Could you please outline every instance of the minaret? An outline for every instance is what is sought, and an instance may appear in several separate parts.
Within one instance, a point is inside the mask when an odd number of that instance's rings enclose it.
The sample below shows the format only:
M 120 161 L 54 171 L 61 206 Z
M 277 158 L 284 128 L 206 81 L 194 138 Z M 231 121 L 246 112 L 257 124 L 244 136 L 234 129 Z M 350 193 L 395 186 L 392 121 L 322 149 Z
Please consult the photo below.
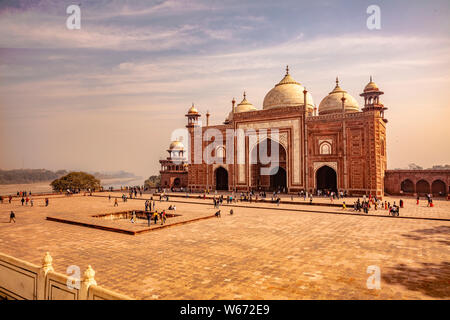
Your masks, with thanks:
M 370 77 L 370 81 L 365 87 L 363 93 L 359 94 L 364 98 L 364 108 L 362 108 L 362 112 L 369 111 L 380 111 L 380 116 L 384 119 L 386 123 L 387 121 L 384 117 L 384 111 L 388 109 L 384 106 L 384 105 L 380 103 L 380 96 L 384 94 L 379 88 L 373 81 L 371 75 Z
M 344 93 L 342 93 L 342 99 L 341 97 L 342 105 L 342 113 L 345 113 L 345 103 L 346 99 Z
M 305 114 L 310 116 L 311 114 L 310 112 L 306 112 L 308 111 L 307 106 L 307 96 L 308 90 L 307 92 L 306 86 L 303 91 L 304 97 L 304 106 Z M 287 70 L 288 72 L 288 69 Z
M 207 111 L 206 116 L 206 126 L 209 127 L 209 119 L 210 115 L 209 111 Z
M 186 116 L 188 120 L 188 124 L 186 126 L 187 128 L 191 128 L 199 126 L 198 122 L 198 118 L 201 117 L 201 116 L 196 108 L 195 107 L 193 102 L 192 105 L 188 112 L 185 116 Z

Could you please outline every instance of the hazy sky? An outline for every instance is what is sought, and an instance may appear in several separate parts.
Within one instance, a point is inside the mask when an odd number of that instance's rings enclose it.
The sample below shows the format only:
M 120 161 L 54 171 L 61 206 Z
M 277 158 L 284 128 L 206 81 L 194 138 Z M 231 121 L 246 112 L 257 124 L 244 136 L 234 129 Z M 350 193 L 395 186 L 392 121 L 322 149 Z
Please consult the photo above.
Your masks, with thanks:
M 202 114 L 210 110 L 212 123 L 221 123 L 230 110 L 233 96 L 240 101 L 243 91 L 247 90 L 247 99 L 260 109 L 265 94 L 283 77 L 285 66 L 289 65 L 292 76 L 309 90 L 318 106 L 323 97 L 334 88 L 335 77 L 339 75 L 341 86 L 362 103 L 360 95 L 371 74 L 385 94 L 381 100 L 389 109 L 385 114 L 389 120 L 387 132 L 388 168 L 404 167 L 413 162 L 426 167 L 450 162 L 450 137 L 449 76 L 450 46 L 450 1 L 361 1 L 241 1 L 228 0 L 182 1 L 63 1 L 59 0 L 25 1 L 0 1 L 0 169 L 22 168 L 73 169 L 100 171 L 126 170 L 146 177 L 159 171 L 159 158 L 166 155 L 172 130 L 182 127 L 187 123 L 184 115 L 193 101 Z M 66 29 L 66 6 L 81 3 L 81 30 Z M 381 30 L 368 30 L 366 9 L 372 3 L 381 7 Z

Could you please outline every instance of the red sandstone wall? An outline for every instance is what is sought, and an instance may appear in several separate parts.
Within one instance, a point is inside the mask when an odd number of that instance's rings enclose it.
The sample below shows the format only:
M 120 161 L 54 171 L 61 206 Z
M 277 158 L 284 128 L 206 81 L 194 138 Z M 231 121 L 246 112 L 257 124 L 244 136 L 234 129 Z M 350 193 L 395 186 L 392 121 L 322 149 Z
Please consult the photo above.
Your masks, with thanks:
M 401 189 L 403 181 L 406 184 L 408 179 L 411 183 L 412 187 L 412 192 L 403 192 L 403 194 L 411 195 L 415 195 L 419 191 L 420 194 L 423 193 L 421 188 L 418 190 L 417 185 L 419 181 L 423 180 L 426 182 L 421 185 L 429 184 L 429 193 L 432 193 L 433 185 L 435 188 L 435 192 L 437 189 L 438 181 L 442 181 L 444 184 L 446 193 L 444 194 L 449 194 L 450 176 L 450 170 L 387 170 L 385 173 L 385 187 L 386 193 L 396 195 L 402 194 Z M 437 195 L 436 191 L 434 194 Z M 407 187 L 408 185 L 403 185 Z

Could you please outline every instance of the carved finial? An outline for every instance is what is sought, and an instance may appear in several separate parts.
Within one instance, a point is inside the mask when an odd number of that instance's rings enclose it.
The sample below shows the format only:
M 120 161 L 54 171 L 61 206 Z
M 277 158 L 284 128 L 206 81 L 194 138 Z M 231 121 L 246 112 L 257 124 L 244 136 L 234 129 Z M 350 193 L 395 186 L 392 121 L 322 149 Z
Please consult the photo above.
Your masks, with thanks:
M 287 64 L 286 69 L 286 75 L 289 75 L 289 67 Z
M 245 100 L 246 98 L 246 92 L 244 90 L 243 96 Z
M 95 276 L 95 272 L 89 264 L 85 272 L 84 273 L 83 281 L 85 284 L 92 285 L 97 285 L 97 284 L 94 278 Z
M 343 104 L 346 99 L 343 91 L 342 96 L 341 100 L 343 101 Z
M 336 86 L 340 85 L 339 84 L 339 80 L 337 76 L 336 78 Z
M 52 266 L 52 260 L 53 260 L 49 252 L 46 252 L 42 261 L 42 267 L 46 273 L 48 271 L 52 271 L 54 270 Z
M 372 74 L 370 77 L 370 82 L 372 82 Z

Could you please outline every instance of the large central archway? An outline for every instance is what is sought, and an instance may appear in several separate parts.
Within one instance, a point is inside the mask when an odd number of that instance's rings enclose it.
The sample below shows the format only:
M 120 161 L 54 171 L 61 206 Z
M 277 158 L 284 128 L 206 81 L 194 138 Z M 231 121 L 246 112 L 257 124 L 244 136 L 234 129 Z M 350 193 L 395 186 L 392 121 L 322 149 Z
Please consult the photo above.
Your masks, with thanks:
M 251 161 L 250 165 L 251 169 L 250 172 L 251 176 L 250 185 L 253 190 L 277 191 L 283 192 L 287 190 L 288 185 L 287 180 L 287 153 L 285 148 L 277 142 L 271 139 L 266 139 L 253 147 L 250 156 Z M 273 162 L 265 163 L 266 161 L 262 161 L 261 156 L 266 156 Z M 272 154 L 272 150 L 276 150 L 278 153 L 278 157 Z
M 228 190 L 228 173 L 226 169 L 222 167 L 218 167 L 215 172 L 216 188 L 216 190 Z
M 270 190 L 275 191 L 281 191 L 286 190 L 287 186 L 286 183 L 287 179 L 286 174 L 286 170 L 281 167 L 277 167 L 272 170 L 272 174 L 270 176 Z
M 316 188 L 317 190 L 328 191 L 332 191 L 337 192 L 337 175 L 335 170 L 330 167 L 325 165 L 320 168 L 316 171 Z

